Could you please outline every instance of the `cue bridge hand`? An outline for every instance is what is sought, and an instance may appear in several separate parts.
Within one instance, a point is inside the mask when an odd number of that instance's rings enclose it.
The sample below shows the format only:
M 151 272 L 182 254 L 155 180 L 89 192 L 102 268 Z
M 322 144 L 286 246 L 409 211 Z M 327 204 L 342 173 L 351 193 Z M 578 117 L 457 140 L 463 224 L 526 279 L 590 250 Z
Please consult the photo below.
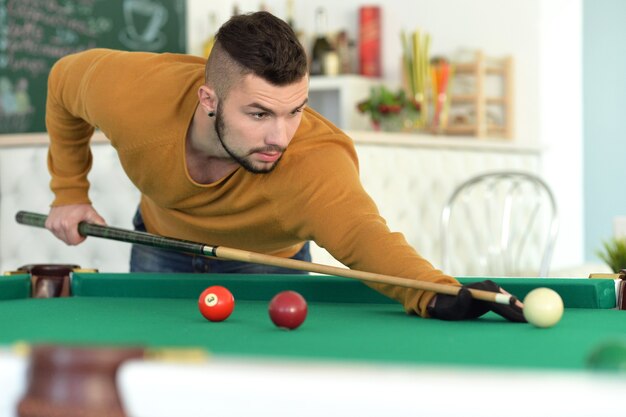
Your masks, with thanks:
M 463 285 L 457 295 L 438 294 L 428 307 L 428 312 L 432 317 L 444 320 L 464 320 L 475 319 L 482 316 L 488 312 L 492 311 L 512 322 L 527 322 L 523 315 L 523 304 L 517 300 L 511 305 L 506 305 L 488 301 L 479 300 L 472 297 L 470 290 L 473 289 L 510 295 L 494 282 L 490 280 L 486 280 L 469 284 Z

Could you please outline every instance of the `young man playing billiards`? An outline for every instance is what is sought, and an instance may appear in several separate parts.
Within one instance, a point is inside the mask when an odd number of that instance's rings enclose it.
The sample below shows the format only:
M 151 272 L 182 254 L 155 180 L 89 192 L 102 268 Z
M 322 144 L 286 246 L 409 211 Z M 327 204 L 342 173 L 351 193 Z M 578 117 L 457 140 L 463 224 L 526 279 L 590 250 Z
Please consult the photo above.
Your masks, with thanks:
M 307 107 L 309 84 L 306 54 L 288 24 L 265 11 L 233 17 L 220 28 L 209 61 L 188 55 L 135 53 L 96 49 L 68 56 L 58 61 L 49 75 L 46 122 L 50 140 L 48 163 L 55 198 L 45 226 L 68 245 L 77 245 L 84 239 L 77 231 L 78 222 L 106 223 L 89 202 L 87 174 L 91 164 L 89 141 L 95 128 L 102 130 L 116 150 L 126 173 L 141 192 L 141 202 L 134 219 L 135 227 L 155 234 L 309 261 L 308 241 L 313 240 L 351 269 L 459 286 L 455 279 L 436 269 L 407 243 L 402 234 L 391 232 L 359 181 L 357 156 L 351 139 L 318 113 Z M 381 284 L 367 284 L 401 303 L 407 312 L 449 320 L 470 319 L 492 310 L 512 321 L 524 321 L 520 305 L 505 306 L 472 299 L 465 288 L 457 297 Z M 257 265 L 212 259 L 134 245 L 131 256 L 131 271 L 243 273 L 294 272 Z M 497 292 L 504 290 L 488 280 L 472 286 Z

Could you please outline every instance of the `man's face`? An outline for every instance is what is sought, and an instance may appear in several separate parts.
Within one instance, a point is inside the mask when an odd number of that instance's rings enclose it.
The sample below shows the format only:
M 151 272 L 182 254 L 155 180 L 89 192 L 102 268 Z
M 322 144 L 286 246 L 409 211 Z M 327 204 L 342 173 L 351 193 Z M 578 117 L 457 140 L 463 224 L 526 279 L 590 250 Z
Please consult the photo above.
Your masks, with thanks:
M 275 86 L 254 75 L 246 75 L 241 82 L 231 89 L 226 100 L 219 101 L 216 111 L 215 130 L 226 154 L 247 170 L 254 173 L 268 173 L 276 166 L 287 146 L 292 139 L 301 121 L 302 113 L 308 99 L 308 78 L 304 77 L 295 83 L 285 86 Z

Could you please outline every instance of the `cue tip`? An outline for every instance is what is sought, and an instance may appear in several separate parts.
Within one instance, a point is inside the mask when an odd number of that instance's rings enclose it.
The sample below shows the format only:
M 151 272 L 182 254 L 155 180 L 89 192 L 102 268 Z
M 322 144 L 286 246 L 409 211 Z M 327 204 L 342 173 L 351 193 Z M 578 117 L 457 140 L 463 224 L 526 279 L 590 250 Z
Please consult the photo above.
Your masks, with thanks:
M 495 299 L 494 301 L 499 304 L 509 305 L 513 305 L 517 300 L 514 296 L 500 293 L 496 293 L 495 295 Z

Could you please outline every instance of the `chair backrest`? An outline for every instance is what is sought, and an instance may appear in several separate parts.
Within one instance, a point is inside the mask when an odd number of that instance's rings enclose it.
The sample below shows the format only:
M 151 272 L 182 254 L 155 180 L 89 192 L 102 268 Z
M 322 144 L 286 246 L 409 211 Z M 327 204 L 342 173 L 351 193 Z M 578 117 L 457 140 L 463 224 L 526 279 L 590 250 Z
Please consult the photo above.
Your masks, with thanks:
M 487 173 L 470 178 L 456 187 L 444 207 L 441 217 L 441 229 L 442 269 L 447 273 L 458 276 L 548 276 L 550 264 L 558 231 L 558 215 L 556 201 L 548 185 L 540 178 L 533 174 L 512 171 Z

